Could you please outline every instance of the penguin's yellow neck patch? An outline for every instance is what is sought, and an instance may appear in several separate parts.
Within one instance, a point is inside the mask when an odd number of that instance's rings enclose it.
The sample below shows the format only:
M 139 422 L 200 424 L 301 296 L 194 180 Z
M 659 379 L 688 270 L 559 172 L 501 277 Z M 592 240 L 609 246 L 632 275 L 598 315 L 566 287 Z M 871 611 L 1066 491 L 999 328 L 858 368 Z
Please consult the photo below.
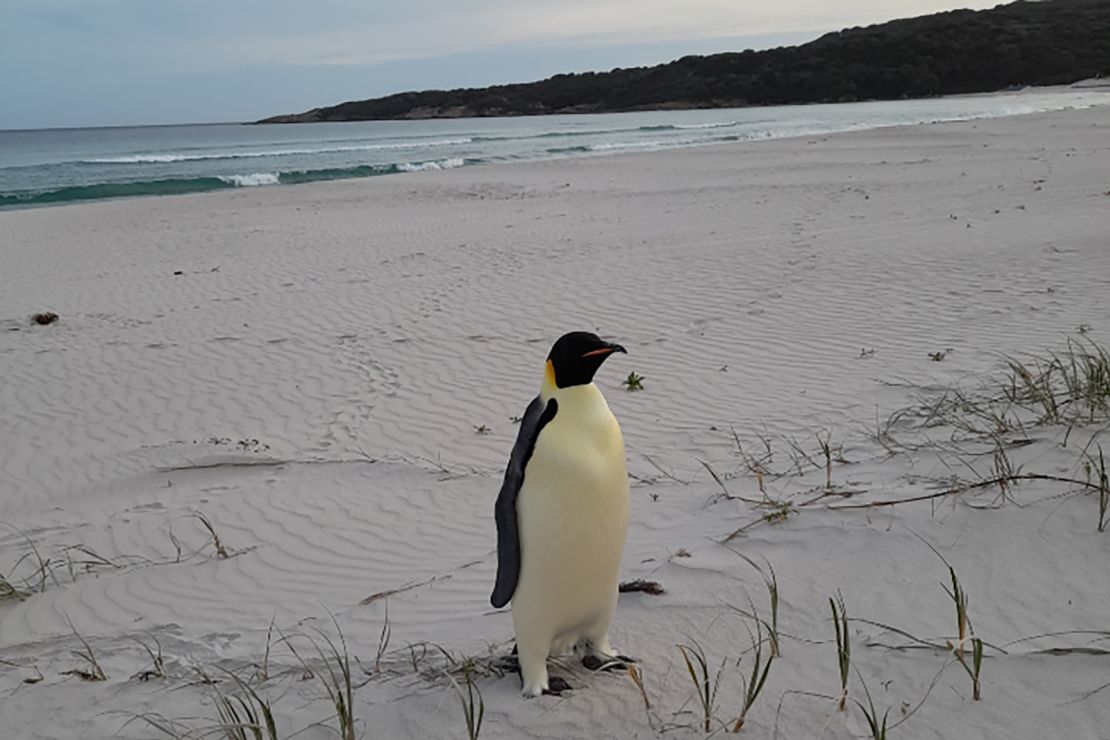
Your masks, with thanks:
M 545 373 L 542 391 L 545 396 L 550 396 L 557 388 L 556 376 L 553 363 L 550 359 L 546 361 L 545 369 Z

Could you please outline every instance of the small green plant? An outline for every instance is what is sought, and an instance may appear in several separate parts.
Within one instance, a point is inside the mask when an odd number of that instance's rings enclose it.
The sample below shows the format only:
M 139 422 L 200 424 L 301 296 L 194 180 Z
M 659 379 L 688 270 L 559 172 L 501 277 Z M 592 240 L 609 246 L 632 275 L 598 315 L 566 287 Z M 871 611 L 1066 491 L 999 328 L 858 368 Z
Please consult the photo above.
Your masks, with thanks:
M 945 350 L 927 353 L 930 360 L 935 362 L 939 362 L 943 361 L 952 350 L 950 347 Z
M 758 697 L 767 679 L 774 657 L 774 653 L 764 661 L 762 651 L 762 646 L 764 641 L 760 619 L 755 619 L 756 635 L 749 634 L 753 643 L 751 675 L 747 678 L 741 677 L 743 685 L 743 698 L 741 711 L 732 728 L 732 733 L 737 733 L 743 728 L 748 712 Z
M 621 382 L 628 392 L 644 390 L 643 382 L 645 378 L 633 371 L 629 373 L 625 380 Z
M 485 708 L 484 700 L 480 691 L 474 681 L 470 667 L 465 667 L 463 674 L 465 692 L 452 675 L 447 674 L 463 709 L 468 740 L 478 740 L 481 731 Z
M 784 500 L 778 501 L 768 500 L 767 505 L 771 510 L 764 514 L 762 519 L 770 524 L 777 524 L 786 521 L 790 515 L 797 513 L 797 509 L 789 502 Z
M 490 427 L 484 424 L 479 425 L 475 425 L 474 428 L 476 434 L 481 435 L 485 435 L 490 433 L 491 431 Z
M 704 649 L 695 641 L 691 640 L 692 645 L 678 645 L 680 651 L 702 708 L 704 731 L 708 733 L 711 729 L 711 723 L 715 713 L 718 692 L 724 665 L 724 660 L 713 678 Z
M 850 656 L 850 640 L 848 628 L 848 617 L 842 596 L 838 593 L 836 599 L 829 598 L 836 636 L 837 656 L 841 688 L 838 704 L 838 710 L 845 711 L 848 695 L 848 680 L 851 663 Z
M 223 559 L 229 559 L 230 553 L 223 543 L 210 520 L 204 514 L 196 512 L 192 515 L 199 520 L 204 527 L 209 533 L 218 558 Z

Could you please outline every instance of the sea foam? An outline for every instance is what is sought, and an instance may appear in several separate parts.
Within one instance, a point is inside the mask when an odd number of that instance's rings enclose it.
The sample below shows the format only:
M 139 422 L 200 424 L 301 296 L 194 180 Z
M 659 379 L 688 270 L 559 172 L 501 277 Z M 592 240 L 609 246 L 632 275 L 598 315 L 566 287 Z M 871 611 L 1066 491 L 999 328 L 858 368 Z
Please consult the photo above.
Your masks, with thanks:
M 275 173 L 267 173 L 263 172 L 243 175 L 218 176 L 218 180 L 240 187 L 271 185 L 280 184 L 279 175 Z
M 396 165 L 397 170 L 403 172 L 415 172 L 431 170 L 435 170 L 450 169 L 464 166 L 466 163 L 464 159 L 460 158 L 450 158 L 445 160 L 423 162 L 419 163 L 401 163 Z

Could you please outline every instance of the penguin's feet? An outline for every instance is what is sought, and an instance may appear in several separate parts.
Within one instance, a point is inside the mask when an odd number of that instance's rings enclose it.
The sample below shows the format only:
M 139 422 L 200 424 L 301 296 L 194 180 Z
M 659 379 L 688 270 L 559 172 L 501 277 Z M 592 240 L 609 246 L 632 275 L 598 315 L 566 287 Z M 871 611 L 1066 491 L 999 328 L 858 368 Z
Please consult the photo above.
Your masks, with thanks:
M 568 684 L 567 681 L 560 677 L 550 677 L 548 688 L 543 690 L 543 695 L 550 695 L 559 696 L 566 691 L 572 691 L 573 687 Z
M 637 662 L 633 659 L 619 655 L 611 657 L 593 653 L 589 653 L 582 657 L 582 665 L 589 670 L 594 671 L 603 671 L 626 670 L 629 665 Z
M 518 647 L 514 645 L 510 654 L 497 659 L 494 665 L 498 669 L 506 673 L 512 673 L 521 674 L 521 668 L 518 653 Z
M 543 695 L 561 696 L 564 692 L 573 690 L 573 687 L 565 680 L 560 677 L 550 677 L 547 682 L 547 687 L 537 684 L 525 684 L 522 690 L 522 696 L 526 699 L 528 699 Z

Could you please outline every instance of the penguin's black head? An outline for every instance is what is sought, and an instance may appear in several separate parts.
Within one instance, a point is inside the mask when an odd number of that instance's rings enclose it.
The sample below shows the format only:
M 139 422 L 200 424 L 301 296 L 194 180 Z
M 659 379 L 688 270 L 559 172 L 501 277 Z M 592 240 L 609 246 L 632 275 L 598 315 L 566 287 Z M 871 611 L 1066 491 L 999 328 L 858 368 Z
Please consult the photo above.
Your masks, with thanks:
M 616 352 L 626 353 L 625 349 L 618 344 L 606 342 L 596 335 L 588 332 L 571 332 L 560 337 L 554 344 L 548 356 L 548 372 L 557 387 L 562 388 L 591 383 L 595 373 L 608 356 Z

